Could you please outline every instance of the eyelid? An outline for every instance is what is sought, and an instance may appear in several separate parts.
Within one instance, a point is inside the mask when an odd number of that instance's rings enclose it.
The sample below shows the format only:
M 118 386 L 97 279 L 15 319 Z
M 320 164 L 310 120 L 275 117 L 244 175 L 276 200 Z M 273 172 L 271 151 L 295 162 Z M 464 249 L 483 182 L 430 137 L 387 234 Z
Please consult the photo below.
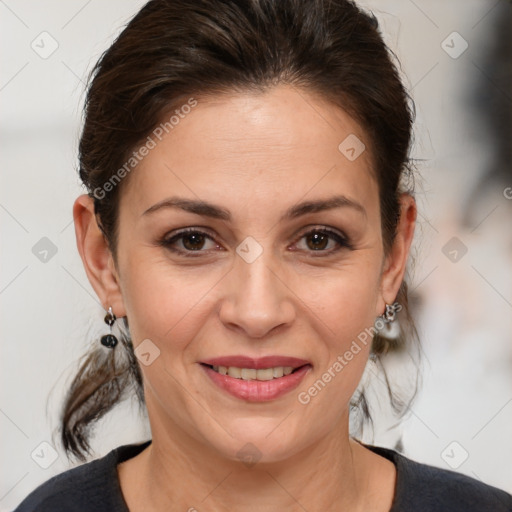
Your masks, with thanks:
M 322 232 L 331 233 L 336 235 L 348 241 L 348 237 L 341 231 L 335 228 L 332 228 L 328 226 L 319 224 L 312 224 L 314 225 L 309 225 L 301 229 L 299 237 L 300 238 L 307 234 L 309 234 L 312 232 Z
M 317 251 L 306 251 L 312 254 L 316 253 L 325 256 L 339 252 L 342 248 L 353 249 L 352 244 L 349 237 L 343 232 L 335 228 L 333 228 L 323 225 L 309 225 L 298 235 L 294 244 L 301 240 L 304 236 L 318 232 L 327 234 L 330 238 L 335 240 L 338 243 L 339 247 L 335 249 L 324 251 L 321 250 Z
M 188 234 L 199 234 L 204 235 L 218 245 L 215 239 L 215 237 L 208 228 L 198 226 L 196 227 L 189 227 L 181 229 L 171 235 L 167 234 L 162 237 L 158 243 L 158 245 L 162 246 L 180 255 L 195 257 L 199 256 L 203 253 L 209 254 L 210 251 L 186 251 L 172 247 L 173 243 Z
M 337 253 L 343 248 L 352 249 L 352 246 L 349 237 L 337 229 L 322 225 L 316 225 L 305 226 L 295 238 L 293 244 L 297 244 L 303 237 L 310 234 L 319 232 L 327 235 L 338 244 L 337 248 L 329 250 L 321 250 L 315 251 L 313 250 L 305 251 L 311 254 L 317 253 L 318 256 L 326 256 Z M 209 254 L 210 251 L 199 250 L 197 251 L 186 251 L 172 247 L 172 243 L 188 234 L 199 234 L 204 235 L 219 246 L 215 239 L 215 237 L 208 228 L 198 226 L 196 227 L 189 227 L 181 229 L 171 235 L 166 234 L 159 242 L 160 245 L 180 255 L 195 257 L 199 256 L 203 253 Z

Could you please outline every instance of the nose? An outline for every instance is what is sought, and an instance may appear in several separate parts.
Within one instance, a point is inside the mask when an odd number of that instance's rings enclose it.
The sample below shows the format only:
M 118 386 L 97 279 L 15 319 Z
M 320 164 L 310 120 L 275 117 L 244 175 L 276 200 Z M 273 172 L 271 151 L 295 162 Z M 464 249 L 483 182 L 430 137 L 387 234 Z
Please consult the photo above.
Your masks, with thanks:
M 270 257 L 266 257 L 265 250 L 255 261 L 248 263 L 242 258 L 237 256 L 232 270 L 228 275 L 226 293 L 223 298 L 219 313 L 220 319 L 226 327 L 241 331 L 245 337 L 254 338 L 262 338 L 267 336 L 274 330 L 291 324 L 295 316 L 295 310 L 293 302 L 293 293 L 286 284 L 286 278 L 275 263 L 271 265 Z

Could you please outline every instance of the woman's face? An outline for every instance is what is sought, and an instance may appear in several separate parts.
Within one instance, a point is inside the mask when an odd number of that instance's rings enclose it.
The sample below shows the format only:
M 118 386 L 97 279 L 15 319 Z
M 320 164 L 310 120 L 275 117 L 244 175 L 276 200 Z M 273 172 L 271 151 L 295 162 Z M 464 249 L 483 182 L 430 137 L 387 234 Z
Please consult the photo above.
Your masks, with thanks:
M 117 276 L 120 289 L 119 299 L 108 297 L 118 316 L 127 316 L 135 349 L 140 359 L 153 438 L 170 435 L 184 443 L 197 443 L 235 460 L 244 455 L 264 461 L 283 460 L 336 431 L 347 429 L 348 403 L 358 384 L 367 361 L 371 340 L 358 341 L 397 293 L 401 278 L 386 275 L 377 184 L 371 174 L 370 144 L 360 126 L 344 112 L 302 91 L 281 85 L 262 95 L 234 94 L 198 102 L 141 161 L 123 186 L 119 217 Z M 266 357 L 298 358 L 302 361 L 271 360 L 260 362 L 260 368 L 279 367 L 307 365 L 296 373 L 271 379 L 275 372 L 242 372 L 247 379 L 235 379 L 239 368 L 257 368 L 256 360 Z M 214 358 L 245 356 L 249 361 L 224 361 L 231 375 L 224 376 L 202 364 Z M 165 203 L 171 200 L 212 205 L 195 210 Z M 179 236 L 187 228 L 195 233 Z

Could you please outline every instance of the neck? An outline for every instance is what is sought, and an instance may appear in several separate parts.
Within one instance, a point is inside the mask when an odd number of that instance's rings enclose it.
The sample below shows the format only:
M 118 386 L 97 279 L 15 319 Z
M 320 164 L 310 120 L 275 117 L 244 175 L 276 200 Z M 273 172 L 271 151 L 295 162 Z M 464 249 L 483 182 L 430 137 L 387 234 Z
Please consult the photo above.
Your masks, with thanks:
M 152 418 L 152 444 L 140 454 L 138 473 L 140 488 L 138 492 L 140 502 L 145 504 L 146 509 L 157 510 L 212 511 L 221 512 L 235 510 L 242 512 L 265 510 L 295 511 L 300 510 L 360 510 L 366 509 L 370 478 L 367 449 L 348 437 L 348 411 L 334 430 L 314 443 L 284 460 L 276 462 L 258 462 L 253 465 L 224 457 L 206 444 L 194 438 L 174 423 L 159 423 L 157 418 Z

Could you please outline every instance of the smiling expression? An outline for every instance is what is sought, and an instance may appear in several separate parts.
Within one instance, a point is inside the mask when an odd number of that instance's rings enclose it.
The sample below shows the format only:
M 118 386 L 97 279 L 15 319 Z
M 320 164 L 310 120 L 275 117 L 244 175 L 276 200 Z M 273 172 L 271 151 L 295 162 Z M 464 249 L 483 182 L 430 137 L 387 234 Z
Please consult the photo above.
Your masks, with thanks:
M 202 100 L 140 163 L 123 185 L 120 204 L 117 267 L 122 305 L 117 316 L 127 315 L 135 348 L 148 338 L 161 352 L 149 366 L 141 365 L 154 438 L 163 432 L 205 444 L 232 458 L 245 442 L 252 442 L 269 462 L 295 453 L 347 422 L 349 401 L 359 382 L 368 358 L 369 343 L 309 405 L 299 403 L 296 395 L 310 387 L 375 319 L 384 309 L 381 282 L 384 259 L 378 189 L 372 169 L 371 144 L 361 126 L 342 110 L 308 93 L 280 85 L 261 95 L 236 93 Z M 281 380 L 288 382 L 297 372 L 277 380 L 252 381 L 221 374 L 204 364 L 212 358 L 243 355 L 250 360 L 226 360 L 224 366 L 258 368 L 258 358 L 272 356 L 298 358 L 304 362 L 301 375 L 293 387 L 272 395 Z M 350 134 L 363 141 L 367 149 L 353 161 L 337 148 Z M 263 367 L 287 367 L 284 360 L 269 360 Z M 218 379 L 235 385 L 230 392 Z

